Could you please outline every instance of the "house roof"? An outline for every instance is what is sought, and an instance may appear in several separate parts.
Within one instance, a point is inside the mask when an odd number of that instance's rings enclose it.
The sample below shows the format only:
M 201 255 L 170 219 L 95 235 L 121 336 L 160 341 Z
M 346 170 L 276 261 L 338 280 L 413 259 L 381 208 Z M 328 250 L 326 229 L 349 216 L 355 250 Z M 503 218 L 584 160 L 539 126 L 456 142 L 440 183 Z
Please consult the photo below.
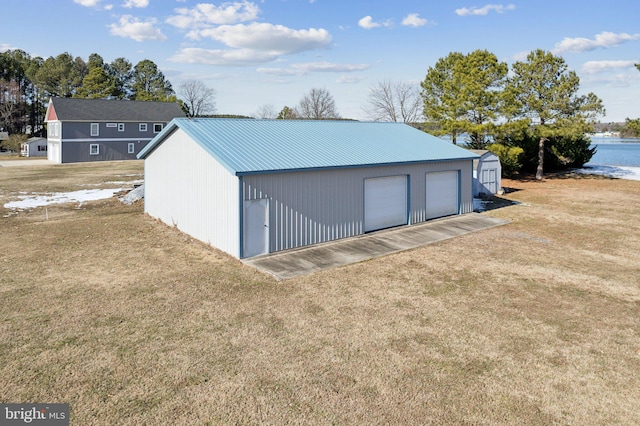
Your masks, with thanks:
M 42 143 L 47 143 L 47 139 L 42 137 L 32 137 L 26 141 L 22 143 L 27 144 Z
M 138 158 L 145 158 L 177 129 L 181 129 L 234 175 L 283 171 L 412 163 L 478 158 L 475 154 L 402 123 L 393 123 L 342 121 L 272 120 L 199 118 L 195 119 L 178 118 L 173 120 L 139 153 Z
M 177 117 L 186 116 L 177 103 L 173 102 L 154 102 L 123 100 L 91 99 L 77 98 L 51 98 L 46 112 L 46 121 L 54 120 L 67 121 L 100 121 L 141 122 L 148 121 L 167 122 Z

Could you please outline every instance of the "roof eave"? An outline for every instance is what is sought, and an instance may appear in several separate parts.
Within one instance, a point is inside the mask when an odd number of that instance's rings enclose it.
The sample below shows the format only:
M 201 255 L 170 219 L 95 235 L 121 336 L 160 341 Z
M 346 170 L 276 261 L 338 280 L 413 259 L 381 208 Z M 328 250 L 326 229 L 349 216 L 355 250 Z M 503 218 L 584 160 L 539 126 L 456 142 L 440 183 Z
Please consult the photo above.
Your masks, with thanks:
M 239 171 L 234 172 L 236 176 L 240 176 L 264 174 L 287 173 L 299 172 L 318 171 L 342 169 L 364 168 L 373 167 L 398 166 L 440 162 L 457 161 L 474 160 L 480 157 L 474 155 L 474 156 L 451 158 L 436 159 L 395 162 L 375 163 L 344 165 L 328 166 L 287 169 L 271 169 L 261 170 Z
M 175 129 L 179 127 L 175 121 L 177 119 L 173 119 L 167 124 L 161 132 L 157 135 L 140 151 L 136 157 L 138 159 L 144 159 L 159 145 L 164 141 L 168 135 L 172 133 Z

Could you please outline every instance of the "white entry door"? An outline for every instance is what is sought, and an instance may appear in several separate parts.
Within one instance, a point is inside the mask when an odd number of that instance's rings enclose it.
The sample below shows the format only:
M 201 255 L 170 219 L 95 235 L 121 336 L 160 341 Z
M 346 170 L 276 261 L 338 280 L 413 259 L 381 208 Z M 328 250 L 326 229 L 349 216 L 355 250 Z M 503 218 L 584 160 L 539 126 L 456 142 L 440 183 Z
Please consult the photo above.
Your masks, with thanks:
M 47 152 L 48 160 L 57 163 L 61 163 L 60 142 L 54 142 L 52 143 L 48 143 Z
M 259 199 L 257 200 L 250 200 L 244 201 L 243 230 L 243 256 L 245 258 L 267 253 L 269 252 L 269 199 Z
M 407 175 L 394 176 L 375 178 L 369 178 L 364 180 L 364 231 L 367 232 L 407 224 Z
M 458 171 L 453 169 L 452 171 L 432 172 L 426 174 L 426 216 L 428 219 L 457 214 L 459 213 L 459 194 Z
M 497 178 L 496 180 L 497 170 L 495 169 L 482 169 L 482 184 L 490 194 L 497 194 Z

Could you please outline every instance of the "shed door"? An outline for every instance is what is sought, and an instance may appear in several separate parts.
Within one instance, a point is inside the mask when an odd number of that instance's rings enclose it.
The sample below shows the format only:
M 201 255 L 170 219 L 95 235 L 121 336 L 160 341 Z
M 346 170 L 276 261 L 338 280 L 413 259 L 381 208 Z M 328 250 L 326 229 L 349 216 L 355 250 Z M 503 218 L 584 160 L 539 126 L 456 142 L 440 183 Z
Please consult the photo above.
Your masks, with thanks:
M 490 194 L 497 194 L 497 178 L 496 180 L 497 171 L 494 167 L 489 169 L 482 169 L 482 183 L 486 189 Z
M 365 232 L 377 230 L 395 226 L 407 224 L 407 175 L 364 179 L 364 228 Z
M 244 224 L 243 231 L 243 256 L 245 258 L 267 253 L 269 252 L 269 199 L 259 199 L 257 200 L 246 200 L 244 203 L 244 211 L 243 220 Z
M 457 214 L 459 213 L 459 174 L 457 170 L 452 171 L 432 172 L 426 174 L 426 215 L 427 219 Z

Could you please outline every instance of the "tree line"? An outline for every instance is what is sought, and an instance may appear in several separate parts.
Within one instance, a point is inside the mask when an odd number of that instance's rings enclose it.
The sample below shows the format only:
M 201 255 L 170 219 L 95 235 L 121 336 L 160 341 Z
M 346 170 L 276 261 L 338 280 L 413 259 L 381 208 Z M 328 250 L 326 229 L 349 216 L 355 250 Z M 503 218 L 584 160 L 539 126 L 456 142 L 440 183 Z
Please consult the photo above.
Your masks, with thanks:
M 542 178 L 544 170 L 580 166 L 588 161 L 594 153 L 587 135 L 593 128 L 596 117 L 605 113 L 602 102 L 595 94 L 579 95 L 579 76 L 569 69 L 563 58 L 542 50 L 532 51 L 525 60 L 514 62 L 511 68 L 487 50 L 477 50 L 467 54 L 452 52 L 427 69 L 426 75 L 419 85 L 382 80 L 371 87 L 364 111 L 372 121 L 402 121 L 438 136 L 447 135 L 455 145 L 462 134 L 469 136 L 468 147 L 491 150 L 500 156 L 504 172 L 535 171 L 538 179 Z M 0 51 L 0 127 L 9 132 L 43 135 L 45 131 L 43 123 L 45 106 L 50 96 L 179 102 L 188 116 L 211 116 L 215 111 L 215 91 L 196 80 L 184 81 L 178 89 L 179 100 L 170 82 L 151 60 L 145 59 L 134 65 L 123 56 L 107 63 L 96 53 L 90 55 L 87 61 L 67 53 L 45 59 L 38 57 L 33 58 L 21 50 Z M 278 113 L 274 105 L 262 105 L 253 115 L 257 118 L 300 119 L 341 119 L 332 96 L 327 89 L 313 88 L 294 107 L 284 106 Z M 627 119 L 626 130 L 640 136 L 640 119 Z
M 146 59 L 134 65 L 122 56 L 107 64 L 99 54 L 91 54 L 87 61 L 66 52 L 50 58 L 32 57 L 20 49 L 0 52 L 0 127 L 11 133 L 27 133 L 37 136 L 45 135 L 44 122 L 45 106 L 50 97 L 71 97 L 175 102 L 177 98 L 171 84 L 153 61 Z

